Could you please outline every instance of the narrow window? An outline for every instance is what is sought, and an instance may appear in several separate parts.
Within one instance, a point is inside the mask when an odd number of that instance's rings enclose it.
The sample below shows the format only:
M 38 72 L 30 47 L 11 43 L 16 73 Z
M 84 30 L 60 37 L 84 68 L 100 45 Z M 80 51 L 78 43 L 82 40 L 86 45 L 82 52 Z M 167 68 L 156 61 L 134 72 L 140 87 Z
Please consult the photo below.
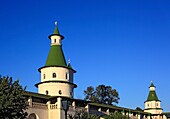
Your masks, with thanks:
M 46 90 L 46 95 L 48 95 L 48 90 Z
M 60 89 L 58 93 L 61 95 L 62 93 L 62 91 Z
M 52 77 L 55 78 L 56 78 L 56 73 L 53 73 Z
M 44 73 L 43 75 L 43 79 L 45 79 L 46 78 Z
M 148 106 L 149 108 L 149 103 Z
M 67 80 L 68 78 L 68 74 L 66 72 L 65 77 Z
M 56 43 L 56 39 L 54 39 L 54 43 Z

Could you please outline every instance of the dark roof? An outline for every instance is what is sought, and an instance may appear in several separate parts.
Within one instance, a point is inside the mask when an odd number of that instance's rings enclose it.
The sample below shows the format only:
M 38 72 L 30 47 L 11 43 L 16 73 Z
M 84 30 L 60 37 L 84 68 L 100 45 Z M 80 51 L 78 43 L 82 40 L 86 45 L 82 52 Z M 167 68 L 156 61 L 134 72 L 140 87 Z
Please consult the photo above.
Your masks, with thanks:
M 152 81 L 150 87 L 155 87 Z
M 96 103 L 87 103 L 90 105 L 101 107 L 113 109 L 123 111 L 128 111 L 129 113 L 129 111 L 143 114 L 151 114 L 149 113 L 138 110 L 136 110 L 128 108 L 121 107 L 113 105 L 102 104 Z
M 147 100 L 144 102 L 149 101 L 160 101 L 157 96 L 155 89 L 153 90 L 150 89 Z M 151 84 L 149 88 L 153 87 L 154 89 L 155 87 L 153 83 L 152 81 Z
M 24 95 L 26 96 L 35 97 L 43 99 L 50 99 L 52 96 L 41 94 L 33 92 L 25 91 Z
M 74 86 L 75 89 L 77 86 L 76 84 L 69 82 L 65 81 L 53 80 L 48 80 L 50 81 L 46 81 L 35 84 L 35 85 L 37 88 L 39 84 L 48 83 L 66 83 Z
M 157 95 L 155 91 L 150 91 L 148 96 L 147 101 L 160 101 L 157 96 Z

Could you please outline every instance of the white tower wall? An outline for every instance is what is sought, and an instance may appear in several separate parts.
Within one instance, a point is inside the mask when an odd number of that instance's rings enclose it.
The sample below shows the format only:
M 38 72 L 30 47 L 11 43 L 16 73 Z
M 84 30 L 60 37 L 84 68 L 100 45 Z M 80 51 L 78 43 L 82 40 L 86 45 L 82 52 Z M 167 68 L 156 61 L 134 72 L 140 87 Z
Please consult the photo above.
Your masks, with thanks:
M 40 70 L 41 74 L 41 82 L 38 86 L 38 93 L 54 96 L 60 96 L 73 97 L 74 92 L 73 92 L 74 87 L 73 80 L 73 71 L 68 68 L 62 67 L 45 67 Z

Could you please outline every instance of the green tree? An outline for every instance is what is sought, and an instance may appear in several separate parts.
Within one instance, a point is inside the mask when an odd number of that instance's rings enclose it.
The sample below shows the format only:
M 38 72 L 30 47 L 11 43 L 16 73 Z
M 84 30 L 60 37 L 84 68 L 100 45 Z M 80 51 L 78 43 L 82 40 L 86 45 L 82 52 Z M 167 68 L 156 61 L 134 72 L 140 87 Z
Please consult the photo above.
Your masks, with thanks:
M 117 112 L 112 113 L 109 115 L 104 116 L 104 119 L 129 119 L 129 118 L 121 113 L 116 111 Z
M 88 114 L 86 110 L 84 109 L 79 109 L 81 110 L 76 110 L 75 114 L 73 115 L 69 115 L 69 119 L 98 119 L 101 117 L 99 115 L 93 114 Z
M 112 89 L 112 87 L 111 86 L 99 85 L 94 89 L 94 87 L 90 86 L 86 88 L 88 89 L 84 90 L 85 99 L 84 97 L 84 99 L 88 101 L 96 102 L 97 103 L 108 104 L 110 105 L 114 103 L 118 103 L 119 98 L 120 100 L 118 92 L 117 93 L 116 89 Z
M 26 87 L 24 88 L 23 89 L 21 85 L 19 85 L 19 81 L 17 80 L 13 82 L 12 83 L 12 78 L 6 77 L 1 77 L 0 75 L 0 119 L 22 119 L 26 118 L 27 114 L 25 111 L 27 108 L 27 100 L 24 94 Z

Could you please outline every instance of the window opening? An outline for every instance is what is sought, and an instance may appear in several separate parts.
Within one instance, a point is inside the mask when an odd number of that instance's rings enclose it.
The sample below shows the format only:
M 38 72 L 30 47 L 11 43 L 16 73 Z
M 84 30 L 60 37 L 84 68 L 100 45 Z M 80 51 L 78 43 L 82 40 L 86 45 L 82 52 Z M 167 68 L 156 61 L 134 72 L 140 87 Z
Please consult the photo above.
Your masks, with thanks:
M 43 75 L 43 79 L 47 78 L 46 77 L 44 73 Z
M 66 78 L 67 79 L 68 79 L 68 75 L 67 72 L 65 76 Z
M 56 78 L 56 73 L 53 73 L 53 78 Z
M 48 90 L 46 90 L 46 95 L 48 95 Z
M 58 93 L 61 95 L 62 93 L 62 91 L 60 89 Z

